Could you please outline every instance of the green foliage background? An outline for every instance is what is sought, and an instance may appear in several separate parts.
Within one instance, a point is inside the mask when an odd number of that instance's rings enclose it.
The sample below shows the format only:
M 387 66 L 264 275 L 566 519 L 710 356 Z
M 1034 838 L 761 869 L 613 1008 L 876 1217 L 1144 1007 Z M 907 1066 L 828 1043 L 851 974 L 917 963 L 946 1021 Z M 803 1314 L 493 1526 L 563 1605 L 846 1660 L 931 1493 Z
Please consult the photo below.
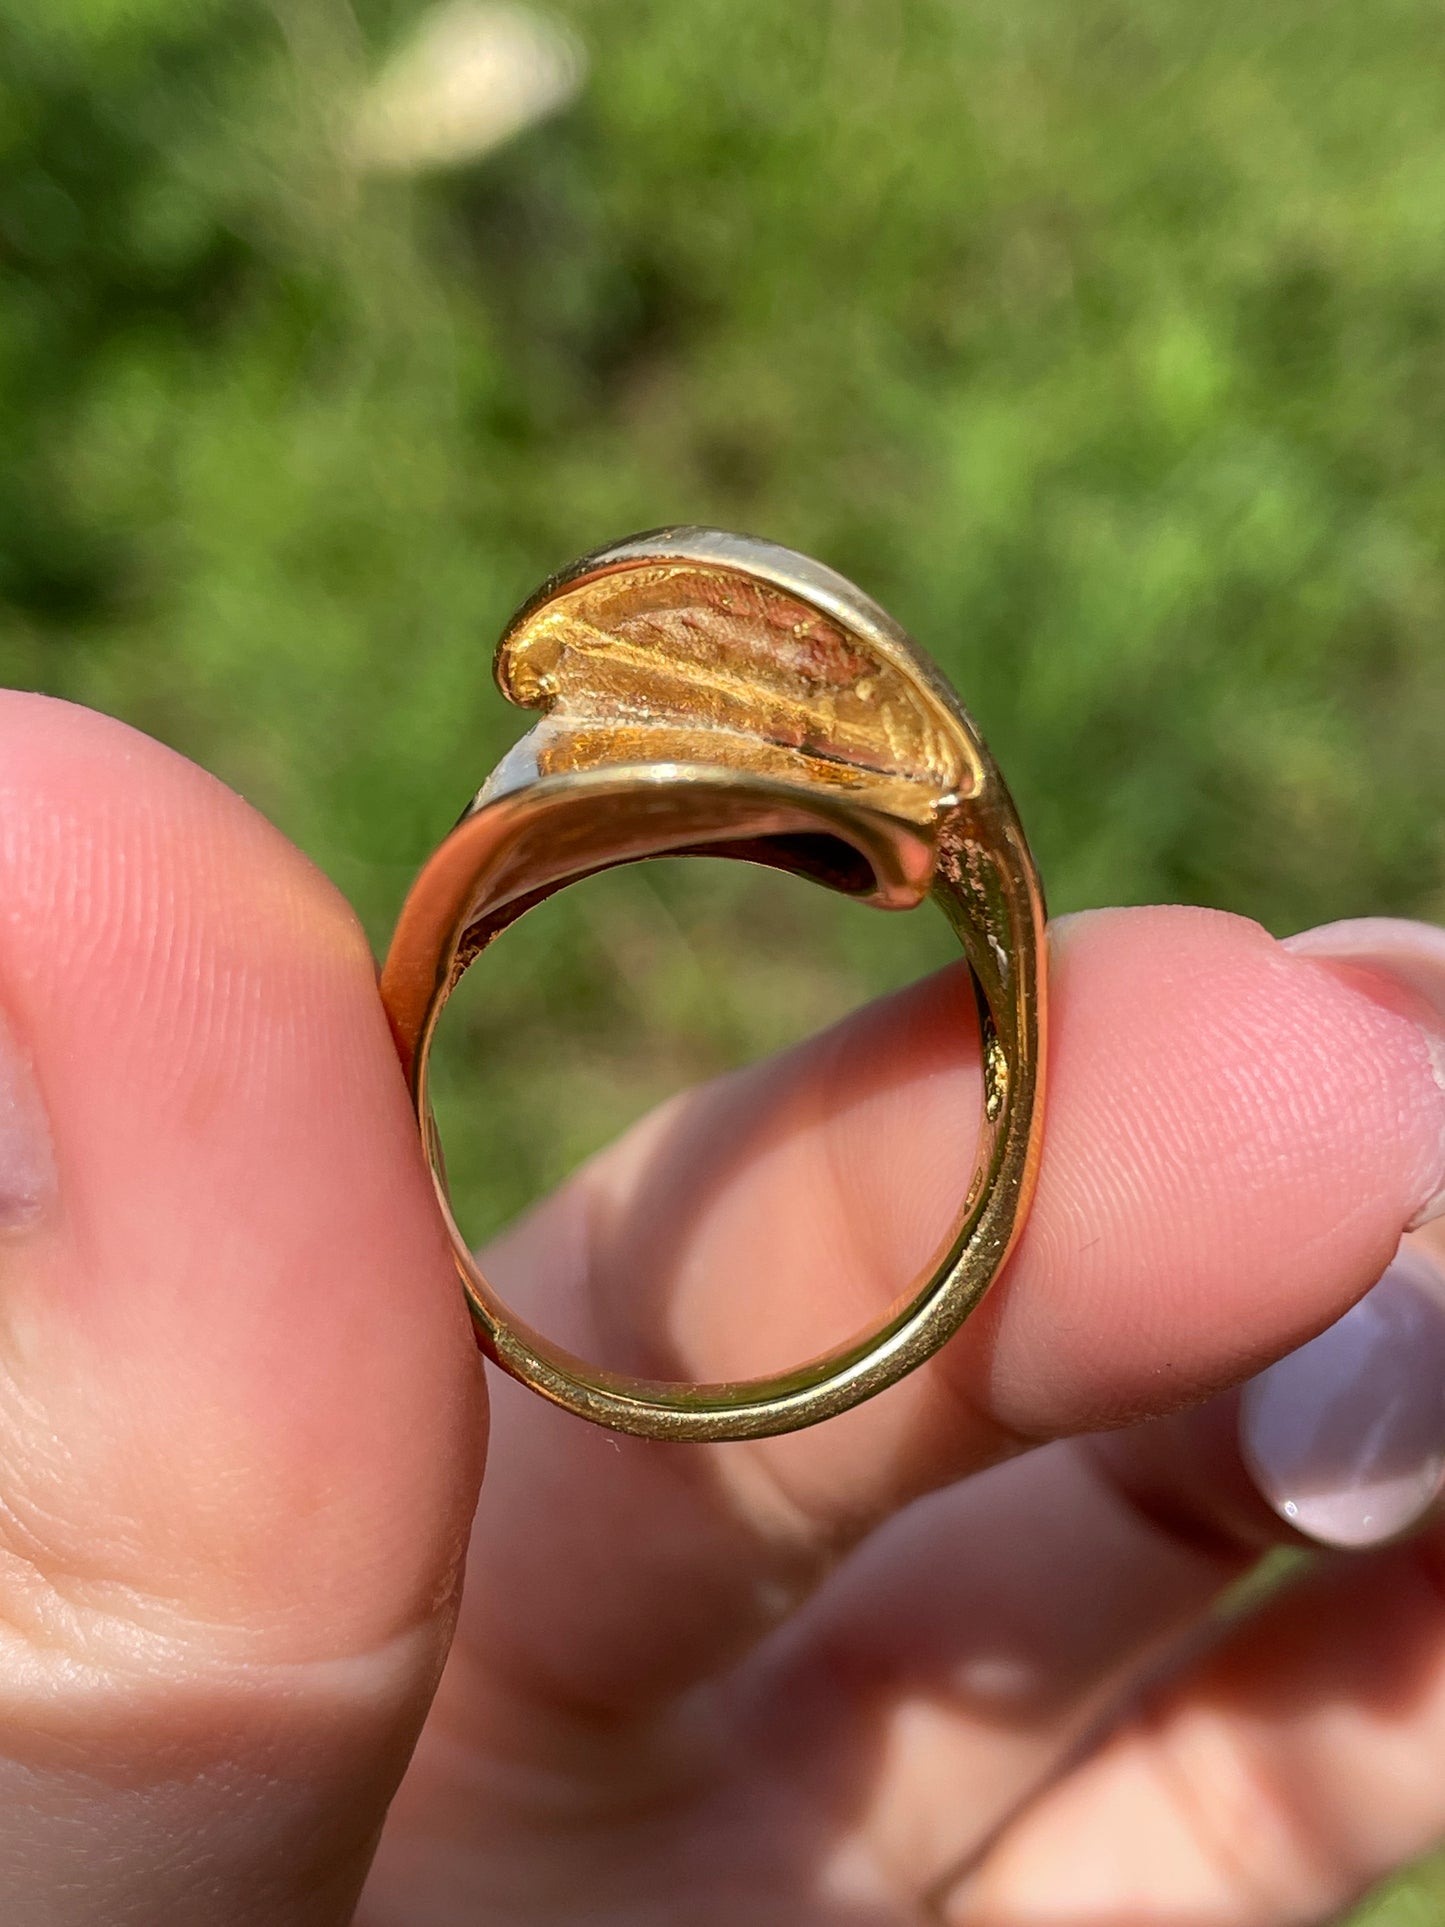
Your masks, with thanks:
M 550 568 L 610 535 L 677 519 L 751 528 L 816 553 L 862 582 L 944 662 L 1001 757 L 1032 833 L 1055 908 L 1183 897 L 1239 910 L 1279 929 L 1364 911 L 1445 914 L 1445 460 L 1445 159 L 1438 12 L 1430 0 L 1214 0 L 561 0 L 593 62 L 581 103 L 473 168 L 412 183 L 358 179 L 340 137 L 358 91 L 418 10 L 401 0 L 292 0 L 245 8 L 209 0 L 0 0 L 0 673 L 118 713 L 209 765 L 281 824 L 354 899 L 379 947 L 414 866 L 522 723 L 491 690 L 490 646 L 507 611 Z M 604 879 L 520 926 L 451 1027 L 443 1104 L 466 1220 L 485 1231 L 661 1091 L 784 1039 L 943 954 L 927 918 L 885 920 L 775 878 L 705 865 Z M 1445 1921 L 1426 1875 L 1378 1902 L 1376 1922 Z

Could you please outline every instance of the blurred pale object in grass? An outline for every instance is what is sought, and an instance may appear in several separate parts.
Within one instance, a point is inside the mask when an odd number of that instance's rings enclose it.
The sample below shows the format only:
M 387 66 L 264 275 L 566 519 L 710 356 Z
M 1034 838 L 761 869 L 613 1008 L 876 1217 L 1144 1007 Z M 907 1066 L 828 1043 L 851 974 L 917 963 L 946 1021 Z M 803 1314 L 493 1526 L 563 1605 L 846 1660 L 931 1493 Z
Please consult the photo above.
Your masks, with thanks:
M 477 159 L 568 104 L 579 92 L 587 64 L 578 39 L 558 22 L 526 8 L 467 0 L 450 0 L 428 12 L 368 90 L 354 122 L 349 143 L 354 160 L 370 170 L 411 173 L 458 166 Z

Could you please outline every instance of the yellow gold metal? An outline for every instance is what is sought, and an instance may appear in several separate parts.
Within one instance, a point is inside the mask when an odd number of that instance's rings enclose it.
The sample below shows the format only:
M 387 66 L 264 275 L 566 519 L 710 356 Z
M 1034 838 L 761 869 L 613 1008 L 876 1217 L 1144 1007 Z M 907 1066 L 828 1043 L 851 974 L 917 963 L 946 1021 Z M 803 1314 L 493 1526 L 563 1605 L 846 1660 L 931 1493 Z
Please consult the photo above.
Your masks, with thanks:
M 382 990 L 481 1345 L 498 1365 L 558 1405 L 605 1426 L 649 1437 L 688 1440 L 754 1438 L 801 1428 L 862 1402 L 926 1361 L 958 1329 L 1004 1264 L 1029 1209 L 1041 1140 L 1045 1001 L 1044 905 L 1040 884 L 1011 799 L 976 729 L 936 667 L 880 608 L 831 569 L 771 543 L 714 530 L 681 527 L 639 535 L 585 557 L 544 585 L 507 626 L 495 662 L 502 693 L 543 716 L 501 763 L 421 872 L 403 908 L 382 976 Z M 791 871 L 885 909 L 910 909 L 931 895 L 953 925 L 973 975 L 983 1036 L 984 1118 L 956 1224 L 928 1271 L 872 1330 L 786 1374 L 767 1379 L 694 1385 L 602 1372 L 550 1343 L 507 1310 L 485 1279 L 451 1215 L 427 1083 L 429 1050 L 445 1001 L 466 967 L 512 920 L 566 884 L 621 863 L 678 854 L 739 857 Z

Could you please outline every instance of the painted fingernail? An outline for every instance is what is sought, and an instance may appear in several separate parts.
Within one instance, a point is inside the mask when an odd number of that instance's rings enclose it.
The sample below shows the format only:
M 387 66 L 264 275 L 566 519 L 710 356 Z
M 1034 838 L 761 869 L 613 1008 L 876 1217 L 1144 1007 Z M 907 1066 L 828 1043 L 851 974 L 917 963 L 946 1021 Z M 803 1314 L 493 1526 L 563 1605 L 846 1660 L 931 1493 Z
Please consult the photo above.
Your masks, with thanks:
M 39 1216 L 57 1187 L 50 1131 L 29 1058 L 5 1020 L 0 1015 L 0 1233 L 23 1229 Z
M 1420 1015 L 1437 1080 L 1445 1090 L 1445 930 L 1409 919 L 1365 918 L 1337 922 L 1303 932 L 1284 940 L 1284 947 L 1299 954 L 1388 976 L 1411 993 Z M 1406 1229 L 1412 1230 L 1445 1214 L 1445 1188 L 1443 1184 L 1417 1211 Z
M 1283 1519 L 1322 1544 L 1359 1549 L 1393 1538 L 1421 1519 L 1445 1485 L 1445 1278 L 1425 1256 L 1404 1246 L 1370 1293 L 1327 1330 L 1247 1383 L 1241 1394 L 1239 1433 L 1241 1452 L 1260 1492 Z

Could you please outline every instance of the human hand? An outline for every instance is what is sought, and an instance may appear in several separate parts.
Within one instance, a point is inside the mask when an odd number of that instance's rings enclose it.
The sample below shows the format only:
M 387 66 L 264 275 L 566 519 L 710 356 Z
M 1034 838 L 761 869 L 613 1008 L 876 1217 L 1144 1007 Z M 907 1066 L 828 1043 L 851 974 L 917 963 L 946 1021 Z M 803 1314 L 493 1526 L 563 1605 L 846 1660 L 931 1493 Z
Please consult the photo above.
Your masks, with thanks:
M 1245 1927 L 1323 1919 L 1445 1826 L 1445 1540 L 1438 1531 L 1317 1568 L 1255 1615 L 1219 1622 L 1218 1595 L 1287 1533 L 1240 1466 L 1230 1389 L 1340 1317 L 1381 1273 L 1445 1174 L 1437 1015 L 1400 979 L 1288 952 L 1244 921 L 1188 910 L 1108 911 L 1069 921 L 1056 940 L 1049 1117 L 1037 1204 L 1009 1271 L 962 1337 L 901 1387 L 813 1432 L 731 1448 L 667 1448 L 595 1432 L 495 1379 L 491 1462 L 459 1592 L 486 1431 L 484 1385 L 360 933 L 329 885 L 237 798 L 163 749 L 87 712 L 13 694 L 1 700 L 0 1191 L 5 1289 L 0 1338 L 0 1912 L 15 1927 L 344 1923 L 367 1926 L 884 1927 L 929 1919 L 987 1927 Z M 611 1364 L 725 1373 L 803 1356 L 871 1317 L 924 1261 L 956 1204 L 979 1091 L 969 995 L 947 972 L 785 1056 L 666 1106 L 500 1243 L 486 1261 L 505 1292 L 553 1332 Z M 1357 1438 L 1405 1490 L 1445 1448 L 1445 1322 L 1408 1280 L 1377 1298 L 1375 1384 L 1354 1385 Z M 1315 1448 L 1301 1490 L 1343 1477 Z M 1340 1388 L 1369 1361 L 1336 1344 Z M 1253 1399 L 1274 1423 L 1289 1379 Z

